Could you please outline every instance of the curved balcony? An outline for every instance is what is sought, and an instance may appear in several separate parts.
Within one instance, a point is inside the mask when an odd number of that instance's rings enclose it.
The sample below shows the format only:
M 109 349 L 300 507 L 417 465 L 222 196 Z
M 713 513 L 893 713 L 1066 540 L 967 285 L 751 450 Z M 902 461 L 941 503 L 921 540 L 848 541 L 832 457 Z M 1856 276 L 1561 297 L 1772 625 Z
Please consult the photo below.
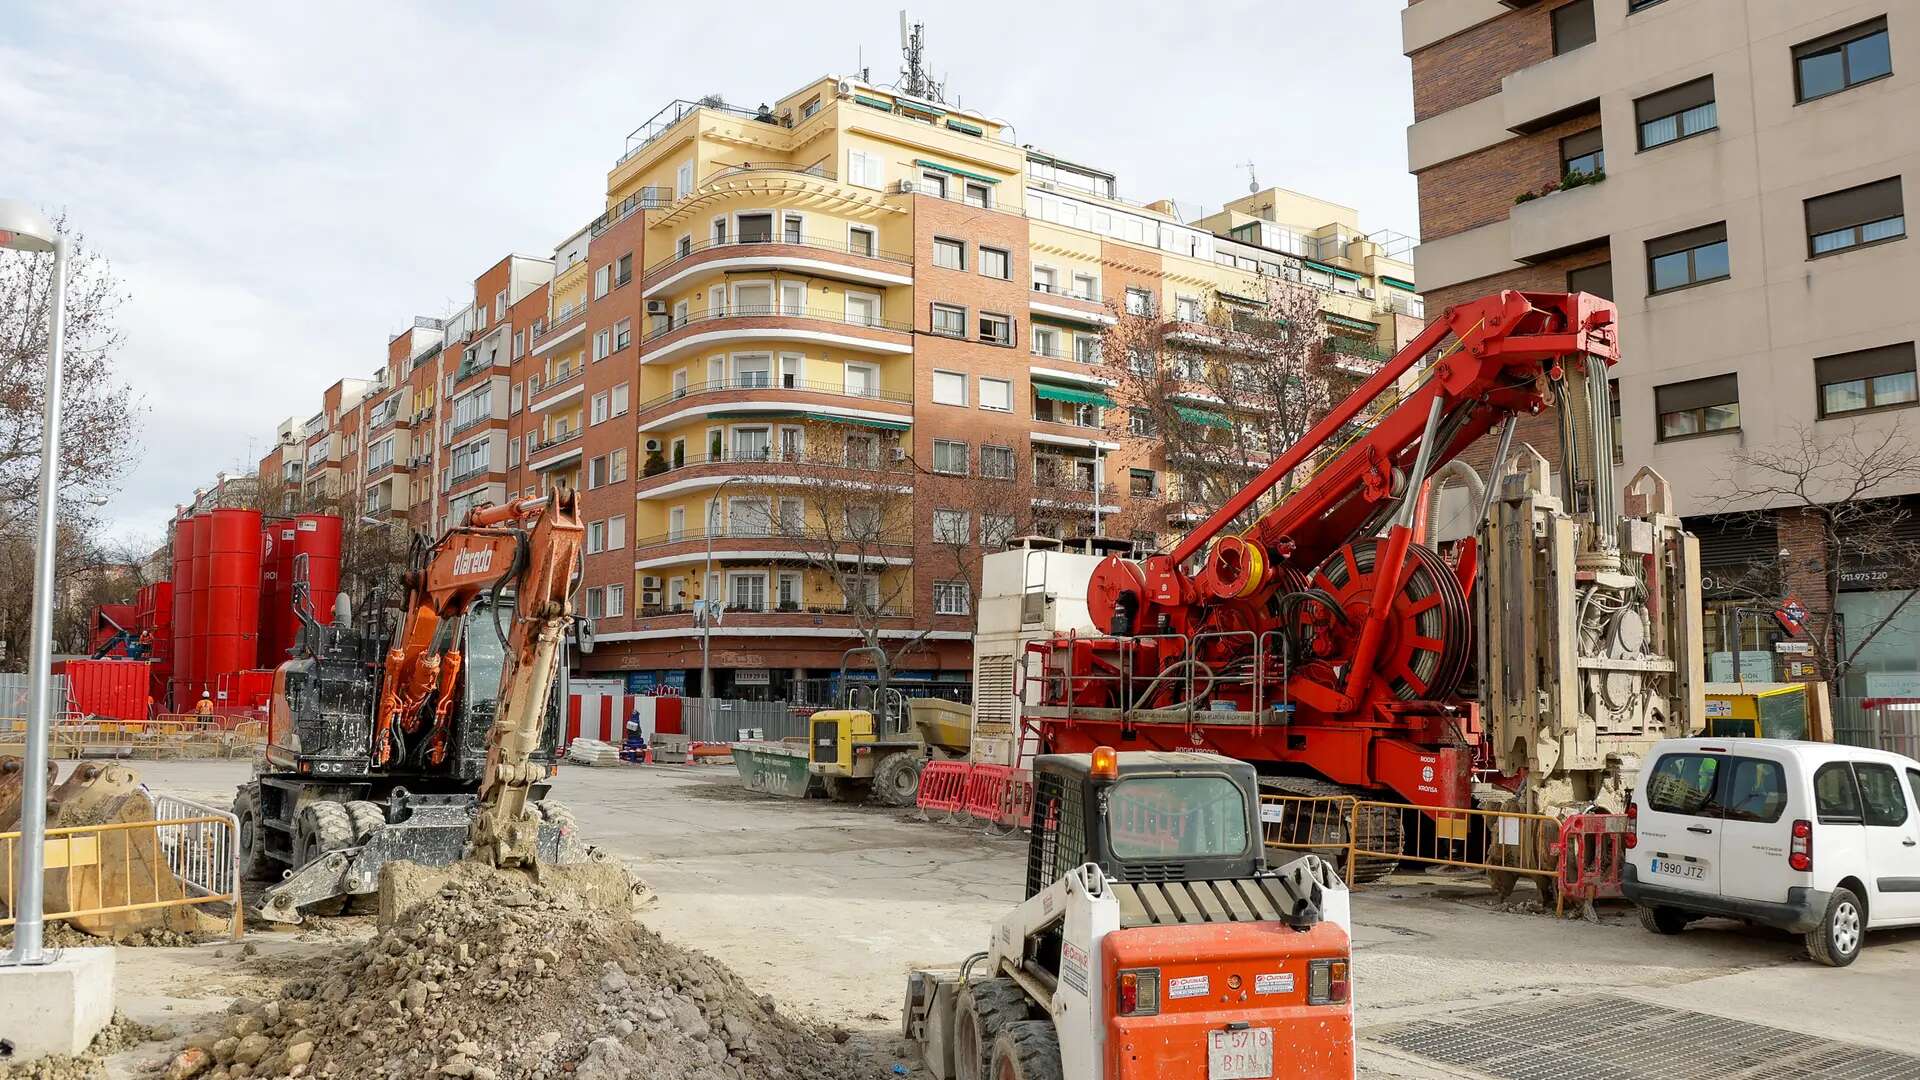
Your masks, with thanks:
M 893 252 L 839 238 L 779 234 L 702 241 L 649 267 L 642 279 L 643 296 L 650 298 L 701 276 L 751 270 L 787 270 L 815 276 L 879 286 L 911 284 L 912 257 L 909 253 Z
M 844 449 L 783 453 L 777 446 L 762 452 L 746 453 L 730 451 L 707 455 L 689 455 L 676 462 L 663 456 L 659 467 L 653 466 L 651 456 L 644 458 L 634 491 L 637 498 L 655 497 L 680 491 L 713 487 L 732 477 L 747 475 L 762 477 L 770 485 L 816 479 L 843 478 L 846 484 L 895 484 L 903 488 L 913 480 L 913 465 L 903 459 L 897 461 L 887 448 L 878 448 L 870 455 L 848 454 Z
M 782 379 L 778 384 L 733 379 L 689 384 L 686 388 L 639 403 L 634 419 L 641 432 L 666 425 L 686 414 L 705 414 L 724 406 L 761 406 L 760 411 L 823 409 L 847 412 L 847 417 L 833 416 L 828 418 L 854 423 L 871 412 L 897 418 L 902 423 L 910 423 L 912 399 L 911 394 L 876 390 L 870 391 L 850 390 L 842 383 Z
M 912 324 L 866 317 L 840 310 L 755 305 L 693 315 L 667 321 L 649 331 L 641 346 L 642 363 L 656 363 L 690 350 L 730 341 L 756 340 L 824 343 L 874 352 L 910 355 Z
M 1061 286 L 1050 286 L 1035 282 L 1032 286 L 1029 305 L 1031 312 L 1042 317 L 1095 326 L 1114 325 L 1118 319 L 1105 303 L 1095 296 L 1071 291 Z
M 712 531 L 711 548 L 715 560 L 800 561 L 864 562 L 898 566 L 910 565 L 914 551 L 910 538 L 905 536 L 885 536 L 862 540 L 810 530 L 785 533 L 769 527 L 731 526 Z M 693 528 L 635 539 L 636 569 L 647 570 L 705 560 L 709 547 L 707 529 Z

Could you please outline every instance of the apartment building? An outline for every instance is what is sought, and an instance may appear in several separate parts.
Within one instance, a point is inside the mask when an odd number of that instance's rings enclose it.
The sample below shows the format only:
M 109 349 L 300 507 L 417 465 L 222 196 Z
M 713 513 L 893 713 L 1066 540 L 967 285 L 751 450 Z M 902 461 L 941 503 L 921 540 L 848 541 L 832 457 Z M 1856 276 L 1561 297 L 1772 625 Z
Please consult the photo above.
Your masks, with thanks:
M 1014 143 L 1000 120 L 830 76 L 758 109 L 676 100 L 635 130 L 609 174 L 603 211 L 544 258 L 509 257 L 475 279 L 471 306 L 394 340 L 382 375 L 330 402 L 312 446 L 340 434 L 338 457 L 304 461 L 352 478 L 372 514 L 400 512 L 417 528 L 445 527 L 475 503 L 541 493 L 560 481 L 579 489 L 588 529 L 580 607 L 596 621 L 598 648 L 578 661 L 584 674 L 697 694 L 704 647 L 719 695 L 819 698 L 847 648 L 869 637 L 899 654 L 898 678 L 963 688 L 970 677 L 973 586 L 980 556 L 1016 534 L 1122 535 L 1150 545 L 1180 487 L 1166 456 L 1128 430 L 1102 355 L 1103 333 L 1127 316 L 1201 325 L 1221 300 L 1252 306 L 1278 283 L 1316 288 L 1331 350 L 1362 371 L 1420 332 L 1422 309 L 1404 236 L 1362 233 L 1354 210 L 1280 188 L 1251 192 L 1209 217 L 1186 223 L 1172 203 L 1126 200 L 1112 173 Z M 337 418 L 362 425 L 391 401 L 399 419 L 349 438 Z M 707 626 L 698 617 L 709 601 L 722 613 Z M 1197 423 L 1226 419 L 1196 407 Z
M 1829 462 L 1913 424 L 1920 310 L 1905 299 L 1920 256 L 1905 240 L 1904 178 L 1920 171 L 1920 135 L 1908 121 L 1920 99 L 1920 12 L 1885 0 L 1546 0 L 1415 0 L 1403 10 L 1404 47 L 1412 62 L 1415 122 L 1409 131 L 1409 166 L 1418 177 L 1423 241 L 1414 259 L 1429 304 L 1442 306 L 1502 288 L 1577 289 L 1612 297 L 1620 307 L 1620 362 L 1614 371 L 1623 476 L 1651 465 L 1673 483 L 1680 508 L 1700 535 L 1712 589 L 1707 621 L 1711 676 L 1807 676 L 1809 667 L 1769 610 L 1785 596 L 1758 596 L 1740 583 L 1772 565 L 1784 569 L 1784 589 L 1819 617 L 1834 612 L 1841 644 L 1890 618 L 1844 680 L 1843 697 L 1904 696 L 1920 684 L 1920 610 L 1883 565 L 1829 558 L 1813 517 L 1776 499 L 1736 496 L 1766 484 L 1758 459 L 1825 454 Z M 1845 497 L 1849 470 L 1830 466 L 1812 478 L 1816 502 Z M 1884 477 L 1871 494 L 1912 497 L 1920 477 L 1907 468 Z M 1539 419 L 1519 431 L 1544 452 L 1556 441 Z M 1736 511 L 1771 511 L 1758 529 Z

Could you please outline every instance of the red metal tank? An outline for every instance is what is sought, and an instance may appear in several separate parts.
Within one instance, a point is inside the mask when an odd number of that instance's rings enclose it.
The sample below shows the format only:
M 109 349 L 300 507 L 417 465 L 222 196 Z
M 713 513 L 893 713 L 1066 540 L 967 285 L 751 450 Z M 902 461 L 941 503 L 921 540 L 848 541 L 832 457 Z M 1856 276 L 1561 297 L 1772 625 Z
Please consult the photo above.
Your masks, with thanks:
M 336 597 L 339 591 L 343 527 L 342 519 L 337 515 L 310 514 L 296 518 L 295 554 L 307 556 L 307 568 L 316 620 L 322 623 L 331 623 Z
M 190 601 L 191 624 L 189 628 L 187 668 L 188 694 L 181 711 L 191 711 L 201 694 L 211 690 L 211 681 L 208 677 L 207 656 L 208 623 L 207 584 L 211 578 L 211 514 L 194 516 L 191 522 L 193 537 L 193 595 Z
M 206 611 L 202 680 L 209 687 L 223 688 L 225 676 L 257 666 L 263 535 L 259 511 L 224 507 L 209 514 L 206 577 L 196 576 L 196 587 L 201 597 L 200 609 Z
M 267 529 L 272 542 L 270 552 L 263 550 L 263 575 L 270 572 L 274 577 L 274 595 L 272 617 L 273 640 L 270 654 L 263 658 L 263 668 L 274 668 L 288 659 L 297 637 L 298 622 L 293 612 L 292 599 L 293 560 L 296 552 L 297 522 L 289 519 L 275 522 Z M 268 630 L 267 623 L 263 618 L 262 637 L 266 637 Z
M 282 586 L 277 566 L 278 535 L 282 528 L 278 521 L 268 521 L 262 529 L 260 599 L 258 622 L 258 646 L 257 667 L 268 668 L 277 665 L 282 657 L 277 646 L 279 627 L 277 616 L 277 600 Z
M 192 706 L 190 687 L 192 664 L 194 537 L 191 516 L 176 521 L 174 536 L 173 600 L 174 604 L 172 626 L 174 671 L 170 692 L 172 709 L 177 712 Z

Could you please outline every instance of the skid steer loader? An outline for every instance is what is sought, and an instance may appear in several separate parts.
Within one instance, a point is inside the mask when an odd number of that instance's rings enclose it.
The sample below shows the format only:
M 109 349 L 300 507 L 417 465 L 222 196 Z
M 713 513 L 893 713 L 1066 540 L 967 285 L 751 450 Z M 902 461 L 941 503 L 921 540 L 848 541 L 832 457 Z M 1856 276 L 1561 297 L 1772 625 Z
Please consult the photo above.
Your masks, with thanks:
M 1035 804 L 1027 858 L 1027 899 L 997 923 L 990 946 L 956 971 L 915 970 L 908 981 L 902 1029 L 937 1080 L 1123 1080 L 1267 1080 L 1274 1077 L 1351 1078 L 1355 1069 L 1348 890 L 1328 863 L 1309 853 L 1278 867 L 1265 866 L 1254 768 L 1245 762 L 1191 752 L 1117 752 L 1103 745 L 1089 754 L 1043 755 L 1033 761 Z

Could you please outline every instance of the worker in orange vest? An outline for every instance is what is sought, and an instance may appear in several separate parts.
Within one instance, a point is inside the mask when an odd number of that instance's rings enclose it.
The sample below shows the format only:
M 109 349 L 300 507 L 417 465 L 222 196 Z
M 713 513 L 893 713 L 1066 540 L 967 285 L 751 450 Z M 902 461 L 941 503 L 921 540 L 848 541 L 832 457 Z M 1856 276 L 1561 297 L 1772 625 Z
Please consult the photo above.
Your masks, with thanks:
M 212 717 L 214 709 L 213 703 L 208 692 L 204 691 L 195 706 L 195 715 L 203 718 Z

